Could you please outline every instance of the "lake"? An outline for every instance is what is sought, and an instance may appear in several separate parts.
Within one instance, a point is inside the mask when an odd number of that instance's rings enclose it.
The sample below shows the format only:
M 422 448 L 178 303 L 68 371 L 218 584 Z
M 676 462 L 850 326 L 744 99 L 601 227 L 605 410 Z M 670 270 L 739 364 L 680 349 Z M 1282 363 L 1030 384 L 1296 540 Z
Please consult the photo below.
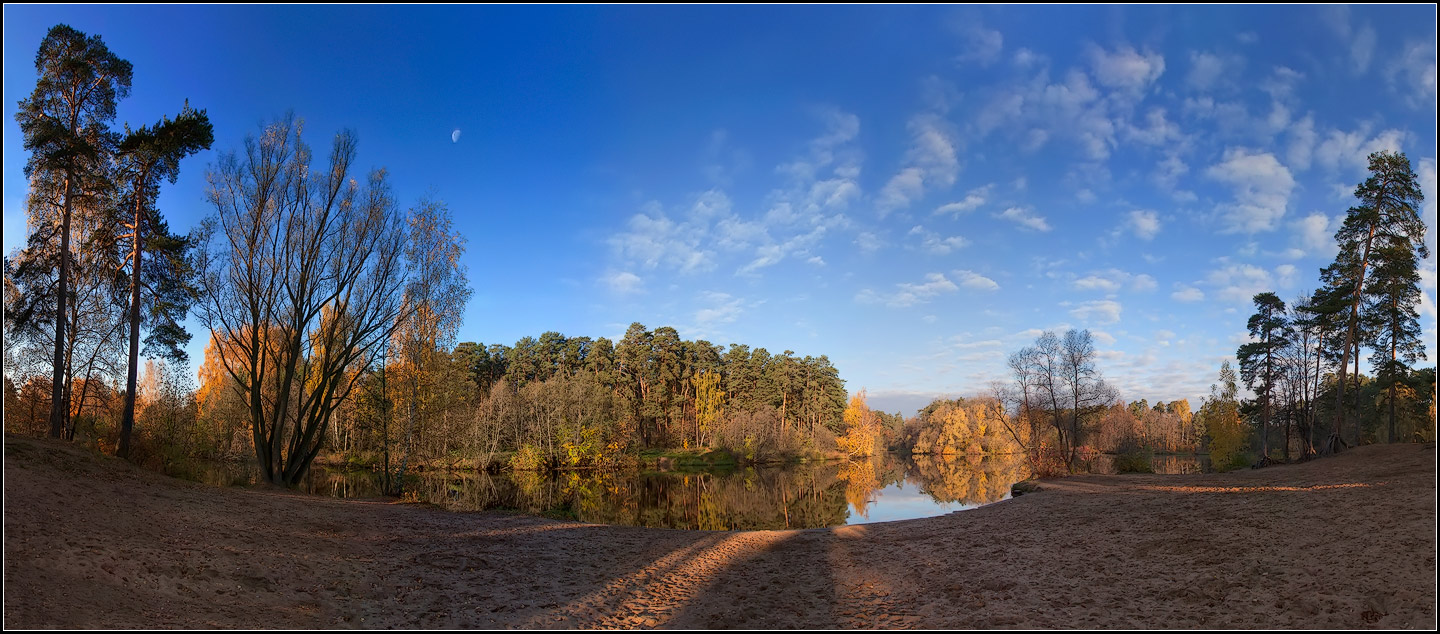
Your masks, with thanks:
M 430 471 L 413 474 L 406 497 L 454 511 L 507 510 L 590 523 L 702 530 L 763 530 L 815 528 L 929 517 L 970 509 L 1009 498 L 1011 485 L 1030 476 L 1027 464 L 1020 456 L 915 456 L 883 454 L 868 460 L 755 466 L 730 469 L 647 471 L 512 472 L 497 474 L 469 471 Z M 345 498 L 380 496 L 380 476 L 372 471 L 349 471 L 315 466 L 300 487 L 308 493 Z M 171 474 L 218 486 L 254 484 L 260 477 L 256 465 L 199 462 Z M 1156 473 L 1196 473 L 1208 468 L 1208 456 L 1155 456 L 1153 462 Z M 1091 466 L 1096 473 L 1112 470 L 1103 454 Z

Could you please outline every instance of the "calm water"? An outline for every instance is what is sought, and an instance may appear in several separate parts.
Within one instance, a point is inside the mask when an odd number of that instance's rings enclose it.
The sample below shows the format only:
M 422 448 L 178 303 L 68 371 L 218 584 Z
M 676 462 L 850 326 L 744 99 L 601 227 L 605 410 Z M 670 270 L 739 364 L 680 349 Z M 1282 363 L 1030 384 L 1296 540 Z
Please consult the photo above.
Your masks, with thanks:
M 731 470 L 656 472 L 567 472 L 551 475 L 523 472 L 493 475 L 473 472 L 428 472 L 417 474 L 408 488 L 413 498 L 455 511 L 502 509 L 593 523 L 704 530 L 739 530 L 815 528 L 936 516 L 1008 499 L 1011 485 L 1029 476 L 1027 465 L 1019 456 L 905 456 L 885 454 L 867 461 L 752 467 Z M 379 477 L 374 472 L 332 470 L 316 466 L 301 487 L 307 492 L 336 497 L 371 497 L 380 495 Z M 189 465 L 180 476 L 218 486 L 245 485 L 258 481 L 258 470 L 252 465 L 208 463 Z M 1156 473 L 1200 472 L 1203 456 L 1155 456 Z M 1092 468 L 1103 473 L 1109 466 L 1102 455 Z

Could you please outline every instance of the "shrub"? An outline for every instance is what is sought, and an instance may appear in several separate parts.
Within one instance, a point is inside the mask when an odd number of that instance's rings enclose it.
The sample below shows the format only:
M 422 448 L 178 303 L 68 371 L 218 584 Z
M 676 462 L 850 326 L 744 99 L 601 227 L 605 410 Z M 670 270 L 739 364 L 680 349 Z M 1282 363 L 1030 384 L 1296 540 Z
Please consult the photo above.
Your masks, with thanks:
M 1153 473 L 1152 452 L 1147 448 L 1143 446 L 1139 439 L 1132 433 L 1127 433 L 1121 438 L 1116 447 L 1118 455 L 1113 463 L 1117 473 Z
M 547 460 L 540 450 L 532 445 L 526 444 L 512 456 L 509 463 L 512 470 L 517 471 L 537 471 L 545 469 L 547 465 Z

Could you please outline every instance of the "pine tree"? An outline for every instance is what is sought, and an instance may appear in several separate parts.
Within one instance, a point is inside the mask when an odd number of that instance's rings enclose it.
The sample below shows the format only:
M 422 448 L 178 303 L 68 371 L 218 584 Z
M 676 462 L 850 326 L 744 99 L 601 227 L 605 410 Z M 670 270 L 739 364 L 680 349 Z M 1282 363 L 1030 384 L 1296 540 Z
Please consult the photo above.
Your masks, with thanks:
M 118 149 L 119 173 L 127 185 L 121 203 L 128 217 L 125 225 L 130 251 L 126 259 L 129 265 L 129 345 L 127 369 L 127 388 L 117 455 L 126 458 L 135 415 L 136 382 L 142 317 L 149 330 L 145 349 L 177 362 L 186 359 L 182 346 L 191 338 L 181 325 L 190 304 L 192 268 L 188 255 L 192 243 L 185 237 L 171 234 L 155 203 L 162 180 L 176 181 L 180 159 L 209 147 L 213 141 L 213 130 L 205 112 L 190 110 L 188 103 L 174 121 L 164 118 L 153 126 L 128 132 Z
M 32 182 L 32 190 L 47 189 L 54 193 L 53 226 L 40 233 L 41 239 L 58 240 L 58 248 L 53 250 L 58 278 L 54 292 L 54 346 L 50 436 L 59 438 L 69 409 L 65 386 L 69 384 L 68 361 L 65 350 L 67 305 L 73 292 L 71 285 L 73 212 L 86 196 L 94 194 L 95 176 L 107 170 L 114 139 L 108 124 L 114 119 L 117 99 L 128 96 L 132 74 L 131 64 L 111 53 L 98 36 L 89 36 L 63 24 L 52 27 L 42 42 L 34 64 L 40 76 L 32 95 L 21 103 L 16 118 L 24 138 L 24 148 L 31 153 L 24 172 Z M 36 207 L 44 203 L 32 195 L 27 212 L 33 219 L 46 213 Z
M 1371 361 L 1377 372 L 1377 378 L 1388 393 L 1388 441 L 1394 442 L 1396 435 L 1396 389 L 1408 379 L 1410 365 L 1425 357 L 1416 307 L 1420 298 L 1419 277 L 1415 250 L 1407 244 L 1390 243 L 1381 247 L 1376 254 L 1377 263 L 1371 285 L 1373 292 L 1363 308 L 1362 317 L 1375 336 Z
M 1372 263 L 1381 266 L 1376 260 L 1383 257 L 1397 258 L 1400 245 L 1419 252 L 1421 259 L 1429 254 L 1423 242 L 1426 225 L 1417 212 L 1423 198 L 1416 177 L 1404 153 L 1376 152 L 1369 156 L 1370 177 L 1356 188 L 1355 196 L 1361 203 L 1350 208 L 1343 225 L 1336 235 L 1340 250 L 1333 264 L 1322 271 L 1322 278 L 1337 298 L 1343 298 L 1348 310 L 1345 325 L 1345 342 L 1342 350 L 1333 435 L 1327 445 L 1329 451 L 1337 450 L 1344 441 L 1340 434 L 1343 417 L 1343 402 L 1347 368 L 1352 350 L 1357 350 L 1365 341 L 1360 311 L 1366 297 L 1373 294 L 1367 282 L 1367 273 Z M 1355 438 L 1360 439 L 1357 419 Z
M 1286 304 L 1273 293 L 1268 292 L 1255 295 L 1253 299 L 1257 312 L 1249 318 L 1247 326 L 1250 334 L 1256 341 L 1242 345 L 1237 352 L 1237 359 L 1241 368 L 1241 374 L 1246 383 L 1262 401 L 1262 415 L 1260 428 L 1262 465 L 1268 463 L 1268 441 L 1271 406 L 1278 371 L 1276 358 L 1279 350 L 1289 343 L 1291 329 L 1285 317 Z

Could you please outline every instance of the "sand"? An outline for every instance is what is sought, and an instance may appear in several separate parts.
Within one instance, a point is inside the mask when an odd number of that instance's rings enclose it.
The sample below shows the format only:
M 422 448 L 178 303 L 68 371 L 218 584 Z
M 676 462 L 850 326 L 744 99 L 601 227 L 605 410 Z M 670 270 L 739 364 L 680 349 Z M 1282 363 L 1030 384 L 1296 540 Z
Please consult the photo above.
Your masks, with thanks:
M 501 513 L 459 513 L 383 500 L 345 501 L 264 488 L 222 489 L 175 480 L 62 443 L 6 436 L 4 464 L 4 626 L 8 628 L 1174 628 L 1434 628 L 1436 624 L 1436 445 L 1367 446 L 1333 458 L 1231 474 L 1088 476 L 1042 482 L 1043 491 L 980 508 L 927 519 L 803 531 L 705 532 L 588 525 Z

